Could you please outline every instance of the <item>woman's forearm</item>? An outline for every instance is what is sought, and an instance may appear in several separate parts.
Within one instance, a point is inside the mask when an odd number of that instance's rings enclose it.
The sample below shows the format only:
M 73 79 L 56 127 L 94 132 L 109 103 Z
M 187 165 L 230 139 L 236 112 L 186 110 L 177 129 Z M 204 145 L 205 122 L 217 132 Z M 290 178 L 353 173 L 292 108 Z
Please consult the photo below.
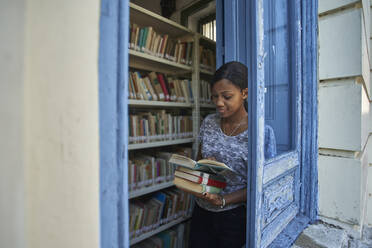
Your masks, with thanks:
M 229 194 L 224 195 L 223 198 L 225 199 L 226 203 L 226 205 L 231 204 L 237 203 L 246 202 L 247 196 L 247 190 L 246 188 L 235 191 Z
M 204 193 L 203 196 L 197 196 L 203 198 L 213 204 L 219 206 L 223 205 L 223 198 L 225 201 L 225 205 L 233 204 L 238 203 L 246 202 L 246 198 L 247 190 L 245 187 L 245 189 L 241 189 L 236 191 L 222 196 L 218 194 L 216 194 Z

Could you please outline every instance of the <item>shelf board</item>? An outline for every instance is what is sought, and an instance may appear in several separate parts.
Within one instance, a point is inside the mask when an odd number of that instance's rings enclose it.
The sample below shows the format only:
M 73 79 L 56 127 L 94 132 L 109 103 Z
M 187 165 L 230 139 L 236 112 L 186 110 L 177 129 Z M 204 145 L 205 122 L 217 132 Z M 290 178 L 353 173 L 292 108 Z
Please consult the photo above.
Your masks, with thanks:
M 200 72 L 207 75 L 214 75 L 214 72 L 208 70 L 202 69 L 200 69 Z
M 199 107 L 204 108 L 211 108 L 215 109 L 217 107 L 213 104 L 204 103 L 199 105 L 201 106 Z
M 193 35 L 193 31 L 183 26 L 178 23 L 164 17 L 148 10 L 137 5 L 129 2 L 130 10 L 130 19 L 131 23 L 134 23 L 142 27 L 150 26 L 154 27 L 156 32 L 163 34 L 168 34 L 174 36 L 172 37 L 177 37 L 189 35 Z
M 144 53 L 130 49 L 129 50 L 129 61 L 130 67 L 151 71 L 155 71 L 165 73 L 170 73 L 174 74 L 174 71 L 177 70 L 177 72 L 183 73 L 187 72 L 191 72 L 192 68 L 193 67 L 189 66 L 171 61 L 163 58 L 158 57 L 145 53 Z
M 160 190 L 170 187 L 174 185 L 173 181 L 169 181 L 169 182 L 162 183 L 160 184 L 156 184 L 149 187 L 147 187 L 132 191 L 129 192 L 129 199 L 130 199 L 144 195 L 150 193 Z
M 143 143 L 129 144 L 128 146 L 128 150 L 132 150 L 149 148 L 158 147 L 164 146 L 181 144 L 190 143 L 194 142 L 194 138 L 186 138 L 186 139 L 168 140 L 164 141 L 160 141 L 148 143 Z
M 160 101 L 156 101 L 138 100 L 130 99 L 129 101 L 129 105 L 131 106 L 135 106 L 154 107 L 168 107 L 187 108 L 192 108 L 193 106 L 194 105 L 190 103 L 178 102 L 172 102 Z
M 147 232 L 141 235 L 130 240 L 130 245 L 132 245 L 144 240 L 154 235 L 163 231 L 184 221 L 190 219 L 190 217 L 181 217 L 177 219 L 165 224 L 160 226 L 156 229 L 149 232 Z

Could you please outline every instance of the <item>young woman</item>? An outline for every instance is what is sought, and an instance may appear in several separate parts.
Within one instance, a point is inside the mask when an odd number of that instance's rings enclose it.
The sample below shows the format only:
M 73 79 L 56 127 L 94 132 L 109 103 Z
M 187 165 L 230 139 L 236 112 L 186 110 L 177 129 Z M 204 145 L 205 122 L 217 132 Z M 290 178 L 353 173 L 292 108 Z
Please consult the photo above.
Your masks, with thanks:
M 192 218 L 190 238 L 190 248 L 207 247 L 241 248 L 245 244 L 246 232 L 246 209 L 248 145 L 248 119 L 247 110 L 245 106 L 248 92 L 248 82 L 247 68 L 244 64 L 237 62 L 231 62 L 224 65 L 217 70 L 211 82 L 212 94 L 213 103 L 216 105 L 217 113 L 208 115 L 203 121 L 200 130 L 199 139 L 201 146 L 201 153 L 199 150 L 199 157 L 213 159 L 224 163 L 233 168 L 236 173 L 228 172 L 224 173 L 227 185 L 221 194 L 212 194 L 208 193 L 200 194 L 194 194 L 197 196 Z M 265 127 L 265 138 L 266 142 L 265 153 L 266 158 L 274 156 L 276 152 L 274 135 L 271 127 Z

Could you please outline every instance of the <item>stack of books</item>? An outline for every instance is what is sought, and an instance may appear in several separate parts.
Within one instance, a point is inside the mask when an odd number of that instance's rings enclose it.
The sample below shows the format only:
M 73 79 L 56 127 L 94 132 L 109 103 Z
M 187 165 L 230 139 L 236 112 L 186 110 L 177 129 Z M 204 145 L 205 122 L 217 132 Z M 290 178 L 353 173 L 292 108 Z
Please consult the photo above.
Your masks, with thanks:
M 232 171 L 233 170 L 223 163 L 212 160 L 204 159 L 197 161 L 195 161 L 187 157 L 177 154 L 173 154 L 170 158 L 169 163 L 177 167 L 174 176 L 174 184 L 179 188 L 190 192 L 199 193 L 204 193 L 206 192 L 216 194 L 220 193 L 226 186 L 226 182 L 223 176 L 220 175 L 221 171 L 228 170 Z

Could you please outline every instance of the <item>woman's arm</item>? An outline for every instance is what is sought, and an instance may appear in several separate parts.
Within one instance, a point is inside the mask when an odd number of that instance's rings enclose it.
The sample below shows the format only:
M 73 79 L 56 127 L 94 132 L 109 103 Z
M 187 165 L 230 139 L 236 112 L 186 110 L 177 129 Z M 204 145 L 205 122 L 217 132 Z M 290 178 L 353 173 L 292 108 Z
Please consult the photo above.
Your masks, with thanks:
M 225 205 L 227 205 L 237 203 L 246 202 L 247 197 L 247 189 L 241 189 L 234 192 L 222 196 L 218 194 L 216 194 L 204 193 L 202 198 L 208 201 L 212 204 L 218 206 L 222 206 L 223 204 L 223 199 L 225 199 Z

